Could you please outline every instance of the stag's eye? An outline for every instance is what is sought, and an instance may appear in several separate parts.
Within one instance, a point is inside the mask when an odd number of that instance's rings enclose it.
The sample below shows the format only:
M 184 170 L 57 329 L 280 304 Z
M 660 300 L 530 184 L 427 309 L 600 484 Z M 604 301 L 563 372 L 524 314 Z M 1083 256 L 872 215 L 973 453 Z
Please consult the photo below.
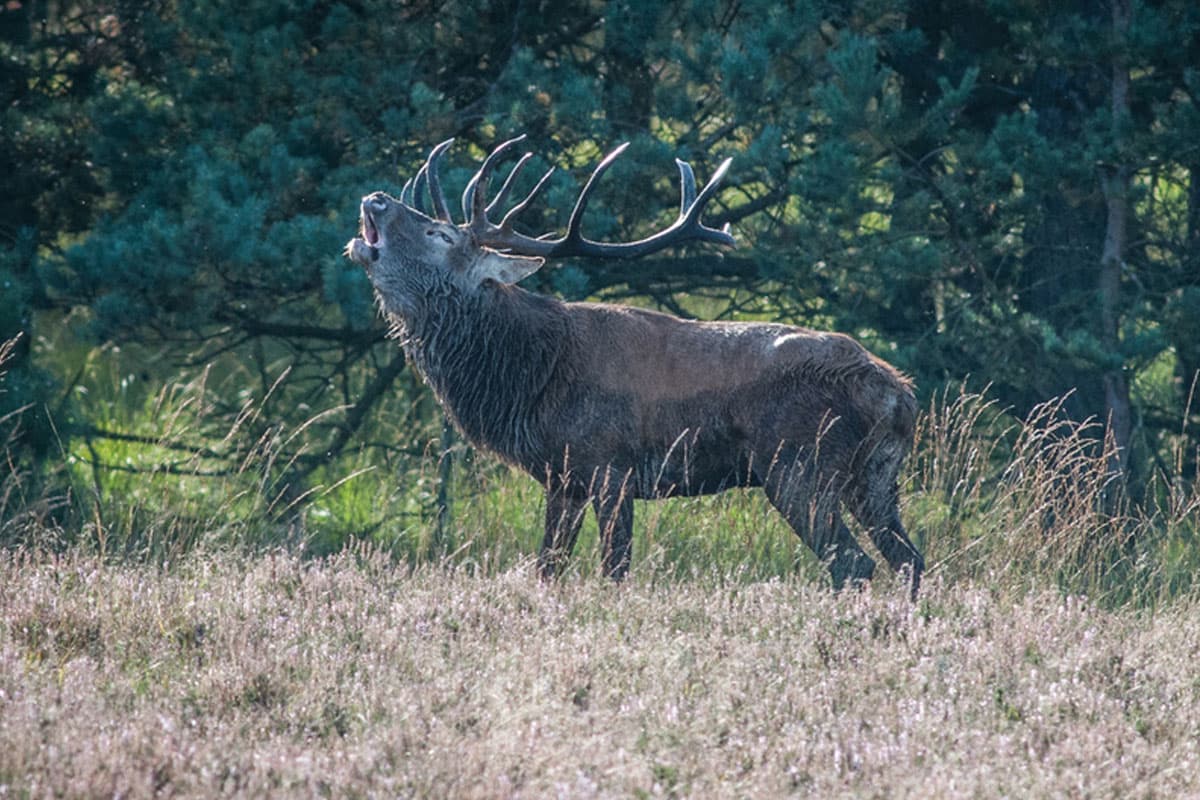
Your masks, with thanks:
M 439 236 L 445 244 L 453 244 L 453 240 L 444 232 L 432 229 L 426 231 L 427 237 Z

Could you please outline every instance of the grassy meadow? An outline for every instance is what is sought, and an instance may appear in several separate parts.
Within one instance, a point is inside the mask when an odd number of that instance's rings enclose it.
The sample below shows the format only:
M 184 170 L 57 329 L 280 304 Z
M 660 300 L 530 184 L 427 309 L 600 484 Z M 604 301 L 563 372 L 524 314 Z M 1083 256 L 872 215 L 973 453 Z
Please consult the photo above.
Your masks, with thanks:
M 128 468 L 98 472 L 79 449 L 63 453 L 70 494 L 49 494 L 44 476 L 10 468 L 0 491 L 0 797 L 915 797 L 1200 797 L 1200 547 L 1200 490 L 1185 475 L 1183 444 L 1135 503 L 1110 485 L 1107 453 L 1087 428 L 1063 423 L 1054 403 L 1016 421 L 978 394 L 945 394 L 926 408 L 905 482 L 904 517 L 931 566 L 918 602 L 885 569 L 863 592 L 831 593 L 824 572 L 755 491 L 638 505 L 633 569 L 621 586 L 598 578 L 595 524 L 589 519 L 568 575 L 551 585 L 538 580 L 530 560 L 540 538 L 541 499 L 535 485 L 482 457 L 459 453 L 450 492 L 451 514 L 440 530 L 430 508 L 439 491 L 436 458 L 415 459 L 406 471 L 343 463 L 299 503 L 282 499 L 272 443 L 296 434 L 276 430 L 229 472 L 211 470 L 212 450 L 189 455 L 184 444 L 196 424 L 196 392 L 147 397 L 141 418 L 107 420 L 108 428 L 130 430 L 129 440 L 103 443 L 102 459 Z M 170 471 L 151 468 L 166 452 L 176 459 Z M 152 417 L 156 438 L 135 433 Z
M 254 557 L 195 553 L 172 567 L 107 563 L 77 550 L 61 555 L 9 552 L 0 561 L 0 790 L 2 796 L 657 797 L 1183 797 L 1200 795 L 1200 608 L 1188 598 L 1154 610 L 1106 607 L 1055 591 L 999 592 L 982 581 L 949 585 L 935 575 L 915 606 L 898 589 L 836 595 L 807 580 L 668 579 L 641 569 L 619 587 L 590 576 L 544 585 L 526 564 L 487 574 L 430 566 L 412 569 L 376 552 L 308 561 L 282 553 Z

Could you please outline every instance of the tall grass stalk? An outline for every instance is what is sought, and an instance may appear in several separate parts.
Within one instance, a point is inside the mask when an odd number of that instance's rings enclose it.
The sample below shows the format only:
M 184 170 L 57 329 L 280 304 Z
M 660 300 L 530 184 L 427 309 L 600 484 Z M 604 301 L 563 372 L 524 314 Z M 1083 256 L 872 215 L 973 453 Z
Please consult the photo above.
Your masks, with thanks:
M 932 571 L 953 580 L 982 581 L 1020 591 L 1049 586 L 1068 592 L 1086 594 L 1108 602 L 1155 603 L 1195 587 L 1185 576 L 1200 568 L 1200 553 L 1181 545 L 1194 539 L 1200 520 L 1200 485 L 1181 481 L 1182 461 L 1178 475 L 1154 475 L 1142 504 L 1131 503 L 1112 468 L 1113 444 L 1097 423 L 1069 421 L 1062 412 L 1063 399 L 1043 403 L 1019 421 L 1005 414 L 981 393 L 947 392 L 935 399 L 921 419 L 911 469 L 906 512 L 927 549 Z

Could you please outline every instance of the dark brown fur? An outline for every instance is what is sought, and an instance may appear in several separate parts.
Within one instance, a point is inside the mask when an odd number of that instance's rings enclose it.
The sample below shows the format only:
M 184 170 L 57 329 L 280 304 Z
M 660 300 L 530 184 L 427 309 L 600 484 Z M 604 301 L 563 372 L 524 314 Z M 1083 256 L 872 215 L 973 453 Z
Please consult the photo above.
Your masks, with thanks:
M 858 519 L 893 569 L 908 568 L 915 595 L 924 563 L 898 518 L 897 477 L 913 436 L 916 404 L 909 380 L 847 336 L 776 324 L 699 322 L 625 306 L 563 302 L 477 275 L 476 258 L 506 259 L 480 247 L 468 231 L 430 218 L 379 193 L 363 201 L 382 233 L 376 247 L 355 239 L 349 254 L 367 267 L 386 315 L 445 409 L 469 440 L 529 473 L 547 488 L 546 526 L 539 560 L 545 575 L 557 574 L 573 547 L 588 503 L 598 513 L 606 574 L 623 577 L 630 562 L 633 499 L 714 493 L 736 486 L 760 486 L 805 543 L 828 565 L 835 585 L 870 579 L 875 565 L 847 530 L 839 514 L 843 505 Z

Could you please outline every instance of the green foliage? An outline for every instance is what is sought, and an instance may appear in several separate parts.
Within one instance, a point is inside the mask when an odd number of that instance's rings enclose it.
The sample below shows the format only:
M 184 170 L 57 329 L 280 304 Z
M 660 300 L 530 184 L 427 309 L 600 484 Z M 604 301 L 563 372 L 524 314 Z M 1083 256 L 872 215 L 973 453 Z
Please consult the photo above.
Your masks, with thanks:
M 219 398 L 245 377 L 207 372 L 195 381 L 156 391 L 137 369 L 148 354 L 137 350 L 111 353 L 94 373 L 103 377 L 76 388 L 75 411 L 107 434 L 81 435 L 69 443 L 55 484 L 24 468 L 0 481 L 0 548 L 81 547 L 116 560 L 175 562 L 196 549 L 259 553 L 285 545 L 314 558 L 362 545 L 415 567 L 433 562 L 488 576 L 530 562 L 541 541 L 544 498 L 536 482 L 458 445 L 451 452 L 457 463 L 449 489 L 441 486 L 436 454 L 441 431 L 394 399 L 384 401 L 390 428 L 373 432 L 395 444 L 389 451 L 359 450 L 354 458 L 322 463 L 305 486 L 288 483 L 310 452 L 294 445 L 316 418 L 294 427 L 264 417 L 268 399 L 246 391 L 236 426 L 258 432 L 251 447 L 243 447 L 235 429 L 218 438 L 211 432 L 221 420 Z M 1112 451 L 1092 448 L 1091 427 L 1062 420 L 1061 401 L 1044 405 L 1025 419 L 1014 418 L 990 398 L 963 390 L 938 397 L 921 417 L 916 447 L 902 482 L 903 517 L 929 565 L 929 580 L 944 586 L 986 585 L 1012 598 L 1049 590 L 1088 597 L 1101 606 L 1159 606 L 1196 595 L 1200 550 L 1195 547 L 1200 517 L 1200 483 L 1184 474 L 1186 439 L 1165 443 L 1176 455 L 1150 482 L 1145 501 L 1135 504 L 1122 494 L 1107 465 Z M 757 491 L 732 492 L 710 497 L 637 503 L 632 575 L 650 581 L 730 581 L 749 583 L 799 576 L 811 583 L 826 584 L 826 572 Z M 590 580 L 600 574 L 596 522 L 589 514 L 565 581 Z M 875 554 L 881 565 L 874 582 L 886 592 L 900 585 Z M 447 494 L 451 502 L 449 521 L 439 530 L 438 504 Z M 16 421 L 0 420 L 6 433 Z
M 1197 405 L 1187 400 L 1200 364 L 1200 187 L 1194 133 L 1200 123 L 1200 9 L 1183 0 L 1134 5 L 1128 29 L 1116 29 L 1110 9 L 1092 4 L 913 0 L 637 3 L 613 0 L 408 4 L 298 0 L 133 2 L 21 3 L 0 10 L 0 286 L 0 341 L 21 334 L 0 401 L 0 417 L 23 407 L 13 457 L 70 495 L 87 473 L 136 495 L 137 479 L 156 472 L 166 455 L 133 442 L 165 435 L 144 405 L 111 415 L 81 392 L 107 384 L 117 346 L 141 359 L 135 370 L 153 398 L 204 381 L 187 444 L 209 454 L 204 471 L 236 476 L 265 440 L 278 450 L 257 479 L 286 493 L 280 509 L 313 504 L 309 522 L 324 551 L 367 528 L 415 553 L 428 542 L 430 431 L 438 427 L 435 405 L 386 340 L 364 276 L 339 253 L 355 229 L 357 198 L 374 189 L 396 190 L 438 140 L 458 137 L 443 176 L 451 193 L 461 191 L 479 158 L 499 140 L 526 131 L 535 158 L 521 188 L 551 164 L 562 168 L 523 224 L 533 233 L 561 227 L 590 165 L 619 141 L 632 141 L 588 209 L 587 232 L 596 238 L 628 239 L 672 219 L 677 198 L 672 155 L 691 161 L 701 179 L 732 154 L 734 170 L 712 206 L 712 222 L 733 222 L 739 249 L 631 264 L 563 263 L 540 274 L 535 287 L 565 296 L 632 300 L 716 316 L 779 319 L 851 332 L 915 376 L 926 399 L 968 375 L 1020 418 L 1054 396 L 1064 418 L 1107 420 L 1114 375 L 1130 386 L 1132 503 L 1161 495 L 1155 476 L 1177 453 L 1180 480 L 1193 477 Z M 1106 180 L 1127 174 L 1127 235 L 1115 293 L 1103 294 L 1101 259 L 1111 220 Z M 341 479 L 358 472 L 423 477 L 425 488 L 361 489 Z M 1112 101 L 1114 68 L 1130 75 L 1128 108 Z M 410 517 L 362 516 L 361 508 L 396 504 Z M 1098 449 L 1103 425 L 1083 437 Z

